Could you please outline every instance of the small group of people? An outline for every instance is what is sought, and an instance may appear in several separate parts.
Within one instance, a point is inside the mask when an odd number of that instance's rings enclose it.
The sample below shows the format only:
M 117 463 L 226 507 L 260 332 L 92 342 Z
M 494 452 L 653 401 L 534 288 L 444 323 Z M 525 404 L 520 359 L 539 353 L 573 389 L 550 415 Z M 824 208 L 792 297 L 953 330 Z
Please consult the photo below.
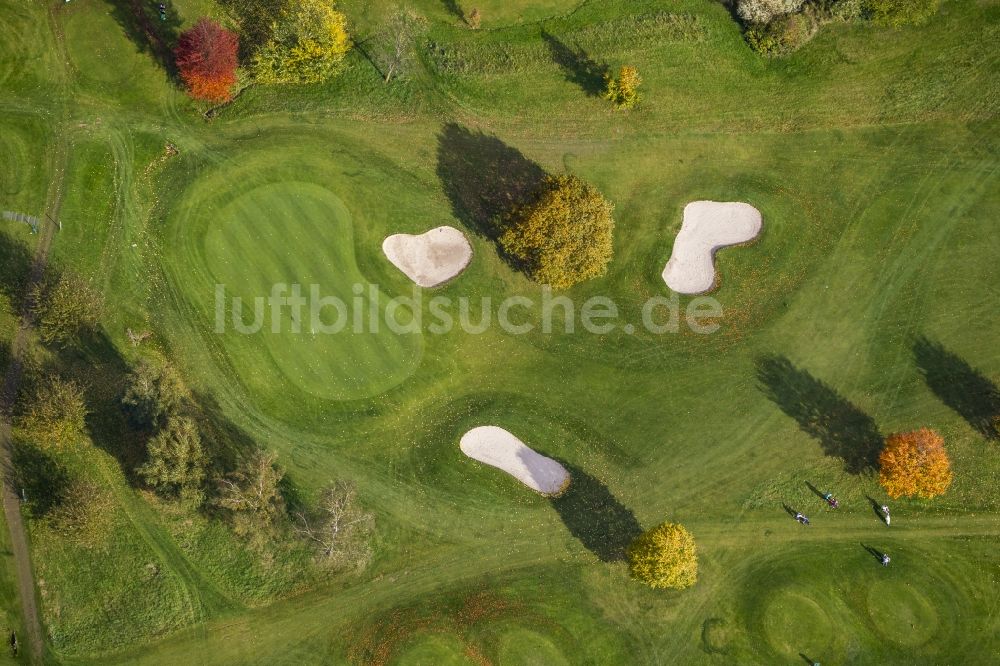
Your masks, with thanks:
M 838 509 L 840 505 L 838 500 L 829 492 L 821 494 L 822 499 L 826 502 L 828 506 L 834 509 Z M 890 510 L 888 506 L 883 504 L 879 507 L 879 511 L 886 526 L 890 526 L 891 521 Z M 809 518 L 799 511 L 794 511 L 794 519 L 802 525 L 810 525 Z M 889 554 L 884 553 L 880 553 L 880 559 L 882 566 L 888 566 L 890 562 Z M 820 494 L 814 487 L 813 490 Z

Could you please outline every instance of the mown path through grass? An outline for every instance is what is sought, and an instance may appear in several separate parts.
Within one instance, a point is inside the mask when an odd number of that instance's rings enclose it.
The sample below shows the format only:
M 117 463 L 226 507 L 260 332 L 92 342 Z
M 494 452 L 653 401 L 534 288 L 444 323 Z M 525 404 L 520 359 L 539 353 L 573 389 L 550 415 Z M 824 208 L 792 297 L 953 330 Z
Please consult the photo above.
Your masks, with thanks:
M 30 310 L 30 299 L 25 299 L 24 309 L 21 313 L 21 324 L 12 345 L 10 364 L 7 369 L 0 398 L 0 467 L 3 479 L 3 505 L 14 557 L 22 609 L 22 621 L 27 632 L 28 656 L 31 663 L 41 663 L 44 652 L 44 643 L 27 536 L 21 512 L 21 498 L 13 480 L 11 425 L 11 417 L 22 374 L 22 360 L 34 323 Z M 54 146 L 49 159 L 51 163 L 51 177 L 44 214 L 35 255 L 28 280 L 24 288 L 26 294 L 43 279 L 59 217 L 64 193 L 63 187 L 69 147 L 64 127 L 69 114 L 64 109 L 56 123 Z M 62 62 L 68 62 L 59 21 L 49 11 L 48 17 L 58 48 Z M 63 68 L 51 73 L 65 90 L 68 78 Z
M 297 653 L 287 642 L 288 633 L 295 635 L 297 644 L 311 646 L 359 620 L 357 606 L 363 600 L 367 608 L 418 601 L 422 598 L 433 598 L 440 589 L 440 572 L 449 571 L 449 587 L 475 586 L 484 570 L 494 579 L 503 580 L 529 574 L 531 570 L 557 563 L 545 545 L 528 539 L 504 546 L 502 553 L 492 544 L 469 545 L 460 555 L 450 551 L 427 556 L 417 564 L 395 574 L 325 596 L 307 595 L 253 611 L 242 617 L 208 621 L 205 626 L 187 631 L 140 652 L 128 652 L 115 658 L 112 663 L 184 663 L 221 664 L 245 661 L 256 663 L 294 663 Z M 785 561 L 799 575 L 797 562 L 803 559 L 819 578 L 823 564 L 807 557 L 810 552 L 826 552 L 862 569 L 862 577 L 882 572 L 881 565 L 864 550 L 861 543 L 881 545 L 894 556 L 890 574 L 916 565 L 922 571 L 927 553 L 936 553 L 935 544 L 941 540 L 972 539 L 995 536 L 1000 523 L 998 516 L 919 516 L 919 527 L 903 524 L 888 529 L 869 514 L 851 514 L 837 518 L 835 528 L 817 521 L 810 527 L 801 527 L 789 518 L 756 514 L 734 524 L 701 521 L 690 523 L 703 552 L 729 552 L 743 561 L 737 570 L 710 584 L 714 587 L 739 584 L 745 567 L 759 563 L 780 568 Z M 705 597 L 685 603 L 685 612 L 695 618 L 707 608 Z M 709 565 L 715 570 L 729 565 L 730 558 Z M 683 633 L 668 642 L 684 641 Z M 914 551 L 908 562 L 905 554 Z

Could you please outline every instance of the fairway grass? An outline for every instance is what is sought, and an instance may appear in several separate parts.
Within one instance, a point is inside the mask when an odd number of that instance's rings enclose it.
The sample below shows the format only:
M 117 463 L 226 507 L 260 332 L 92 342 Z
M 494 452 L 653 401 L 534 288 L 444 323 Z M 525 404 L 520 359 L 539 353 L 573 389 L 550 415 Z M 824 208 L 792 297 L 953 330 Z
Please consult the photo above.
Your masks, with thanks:
M 96 285 L 107 300 L 100 335 L 66 351 L 33 345 L 32 358 L 82 380 L 91 404 L 89 449 L 60 459 L 113 495 L 115 536 L 99 549 L 67 546 L 26 513 L 50 662 L 82 664 L 802 664 L 988 664 L 1000 650 L 996 553 L 1000 543 L 1000 458 L 964 388 L 1000 384 L 1000 262 L 996 40 L 1000 11 L 996 3 L 947 1 L 929 25 L 889 30 L 865 24 L 831 24 L 797 54 L 775 61 L 753 55 L 722 3 L 642 0 L 482 2 L 482 29 L 464 27 L 455 3 L 419 0 L 407 4 L 429 19 L 415 66 L 390 86 L 356 49 L 342 77 L 317 87 L 251 87 L 209 121 L 123 31 L 107 1 L 0 3 L 0 209 L 39 215 L 54 190 L 63 194 L 52 270 L 75 270 Z M 607 274 L 564 292 L 579 306 L 592 295 L 613 299 L 623 322 L 639 324 L 646 299 L 671 296 L 660 274 L 691 200 L 749 201 L 765 215 L 765 229 L 751 248 L 726 250 L 717 265 L 720 330 L 710 335 L 615 329 L 606 334 L 542 332 L 537 311 L 523 314 L 531 333 L 398 332 L 315 334 L 286 307 L 258 333 L 241 335 L 232 324 L 233 296 L 242 298 L 245 324 L 275 283 L 313 285 L 350 305 L 414 296 L 414 286 L 380 251 L 385 237 L 450 225 L 466 234 L 477 259 L 431 294 L 477 303 L 517 296 L 541 302 L 544 291 L 508 264 L 462 205 L 488 195 L 499 167 L 580 175 L 615 203 L 615 254 Z M 170 358 L 194 393 L 220 457 L 257 446 L 278 452 L 290 503 L 309 501 L 331 479 L 351 480 L 376 521 L 372 563 L 362 574 L 315 575 L 301 543 L 257 552 L 209 512 L 194 514 L 150 496 L 134 485 L 135 446 L 117 405 L 127 367 L 148 354 Z M 939 499 L 893 501 L 891 529 L 880 522 L 867 499 L 886 500 L 860 449 L 890 433 L 925 426 L 941 432 L 953 462 L 955 485 Z M 456 443 L 482 423 L 501 423 L 568 469 L 573 483 L 560 499 L 540 497 L 491 467 L 470 462 Z M 665 521 L 684 523 L 699 544 L 699 581 L 687 591 L 654 591 L 630 580 L 622 554 L 635 534 Z M 25 226 L 0 220 L 0 364 L 18 324 L 14 312 L 36 239 Z M 595 94 L 595 71 L 635 64 L 644 79 L 640 106 L 620 113 Z M 339 2 L 360 39 L 378 35 L 393 1 Z M 10 626 L 19 626 L 13 580 L 0 568 L 0 604 Z M 183 25 L 219 8 L 206 0 L 177 0 Z M 842 509 L 829 511 L 806 483 L 835 493 Z M 225 333 L 216 332 L 217 284 L 225 288 Z M 152 333 L 140 347 L 128 343 L 125 328 Z M 809 528 L 792 521 L 782 504 L 809 515 Z M 57 170 L 60 145 L 67 149 L 66 173 Z M 884 568 L 866 547 L 892 555 Z

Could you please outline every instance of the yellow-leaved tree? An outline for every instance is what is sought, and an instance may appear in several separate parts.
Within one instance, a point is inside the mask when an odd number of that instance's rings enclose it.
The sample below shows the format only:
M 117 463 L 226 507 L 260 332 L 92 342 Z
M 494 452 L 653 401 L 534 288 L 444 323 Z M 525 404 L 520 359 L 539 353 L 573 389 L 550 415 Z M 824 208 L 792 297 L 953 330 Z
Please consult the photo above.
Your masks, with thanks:
M 297 0 L 286 2 L 270 27 L 268 40 L 254 54 L 251 67 L 256 80 L 261 83 L 315 83 L 327 80 L 341 71 L 343 60 L 351 45 L 345 15 L 335 10 L 331 2 L 320 0 Z
M 637 69 L 632 66 L 621 66 L 617 78 L 609 74 L 605 74 L 605 86 L 604 97 L 615 104 L 618 108 L 629 109 L 634 107 L 640 99 L 638 89 L 642 82 Z
M 575 176 L 548 176 L 543 184 L 540 195 L 534 202 L 515 212 L 513 221 L 500 236 L 499 241 L 505 252 L 519 263 L 535 281 L 561 289 L 603 274 L 613 255 L 612 236 L 614 221 L 612 217 L 613 207 L 594 187 Z
M 631 576 L 654 588 L 681 589 L 689 587 L 696 582 L 698 565 L 695 541 L 690 532 L 680 524 L 664 523 L 645 532 L 635 539 L 629 547 L 627 553 Z
M 879 480 L 890 497 L 915 496 L 930 498 L 943 494 L 949 487 L 953 478 L 949 460 L 942 437 L 931 429 L 923 428 L 915 431 L 891 435 L 886 440 L 885 446 L 879 458 L 880 472 Z

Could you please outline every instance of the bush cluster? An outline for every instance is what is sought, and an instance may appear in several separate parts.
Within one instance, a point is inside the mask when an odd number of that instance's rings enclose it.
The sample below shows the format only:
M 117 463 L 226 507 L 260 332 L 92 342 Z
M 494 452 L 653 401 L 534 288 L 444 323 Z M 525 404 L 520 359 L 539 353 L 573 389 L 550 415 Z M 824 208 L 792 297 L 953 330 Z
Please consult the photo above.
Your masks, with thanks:
M 746 33 L 746 38 L 749 44 L 754 50 L 767 55 L 779 55 L 791 52 L 799 48 L 813 37 L 819 28 L 818 23 L 814 21 L 807 15 L 802 13 L 781 16 L 765 24 L 757 24 L 750 27 Z
M 823 24 L 832 21 L 868 20 L 878 25 L 890 26 L 915 25 L 924 23 L 930 19 L 938 9 L 941 0 L 737 0 L 737 13 L 744 25 L 746 39 L 751 48 L 765 55 L 774 56 L 786 54 L 796 50 L 812 38 Z

